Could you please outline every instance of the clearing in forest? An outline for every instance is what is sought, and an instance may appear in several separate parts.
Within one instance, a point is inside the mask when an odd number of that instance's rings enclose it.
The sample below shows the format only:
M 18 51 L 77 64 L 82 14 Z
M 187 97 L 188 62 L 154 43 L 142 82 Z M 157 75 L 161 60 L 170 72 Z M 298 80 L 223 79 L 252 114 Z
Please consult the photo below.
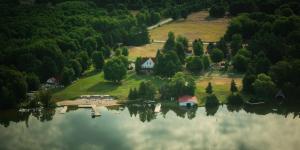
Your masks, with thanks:
M 183 20 L 183 19 L 169 23 L 157 28 L 150 30 L 151 40 L 158 41 L 167 41 L 168 31 L 173 31 L 176 36 L 182 35 L 188 38 L 191 43 L 195 39 L 200 38 L 206 42 L 214 42 L 219 40 L 225 33 L 228 26 L 229 20 L 228 18 L 209 19 L 209 13 L 206 11 L 200 11 L 189 15 L 187 19 Z M 129 58 L 133 60 L 138 56 L 147 57 L 154 57 L 158 49 L 162 48 L 164 43 L 153 43 L 140 46 L 133 46 L 129 47 Z M 207 45 L 205 43 L 204 47 L 205 49 Z

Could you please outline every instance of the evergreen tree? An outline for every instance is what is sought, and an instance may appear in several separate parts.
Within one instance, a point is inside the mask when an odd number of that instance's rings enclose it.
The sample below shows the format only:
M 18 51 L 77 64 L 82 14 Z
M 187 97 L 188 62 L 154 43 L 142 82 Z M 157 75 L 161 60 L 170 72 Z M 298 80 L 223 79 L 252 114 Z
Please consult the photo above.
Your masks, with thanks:
M 212 94 L 213 93 L 213 89 L 211 83 L 212 82 L 209 82 L 207 87 L 206 88 L 206 93 L 208 94 Z
M 173 32 L 169 32 L 168 34 L 168 38 L 165 44 L 163 49 L 166 51 L 176 50 L 175 49 L 176 44 L 175 40 L 175 36 Z
M 203 56 L 202 58 L 203 66 L 204 70 L 205 70 L 209 69 L 210 65 L 210 62 L 208 56 Z
M 202 56 L 204 52 L 203 51 L 203 43 L 201 39 L 196 39 L 198 40 L 193 41 L 193 45 L 192 43 L 193 47 L 194 55 L 198 56 Z
M 230 90 L 232 93 L 232 94 L 238 91 L 238 89 L 234 80 L 232 79 L 231 83 Z

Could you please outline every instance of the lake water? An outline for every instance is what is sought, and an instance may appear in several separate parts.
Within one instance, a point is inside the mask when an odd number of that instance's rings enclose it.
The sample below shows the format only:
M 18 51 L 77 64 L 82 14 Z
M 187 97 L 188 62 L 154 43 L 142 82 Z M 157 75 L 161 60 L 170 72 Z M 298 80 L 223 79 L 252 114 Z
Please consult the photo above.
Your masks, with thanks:
M 184 109 L 176 107 L 172 107 L 162 106 L 162 112 L 156 114 L 153 107 L 131 105 L 128 107 L 98 108 L 103 116 L 95 118 L 91 118 L 91 110 L 87 109 L 73 109 L 64 114 L 59 114 L 59 108 L 38 113 L 19 113 L 13 110 L 7 111 L 0 111 L 0 150 L 17 150 L 22 149 L 26 150 L 49 149 L 96 150 L 102 149 L 115 150 L 121 150 L 134 149 L 141 150 L 178 149 L 182 150 L 199 149 L 241 150 L 246 149 L 253 150 L 257 149 L 266 150 L 291 150 L 300 148 L 300 128 L 299 107 L 282 107 L 279 109 L 264 106 L 256 107 L 237 108 L 225 106 L 226 105 L 213 108 L 207 110 L 203 107 L 192 109 Z

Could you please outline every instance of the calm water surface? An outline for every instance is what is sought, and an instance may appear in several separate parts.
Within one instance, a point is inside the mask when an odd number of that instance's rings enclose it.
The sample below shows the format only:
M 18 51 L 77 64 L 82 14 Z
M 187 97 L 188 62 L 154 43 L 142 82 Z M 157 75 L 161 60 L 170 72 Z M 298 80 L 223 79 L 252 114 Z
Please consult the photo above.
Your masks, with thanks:
M 131 105 L 127 107 L 99 108 L 102 116 L 97 118 L 91 118 L 91 111 L 88 109 L 78 109 L 70 110 L 65 114 L 59 114 L 59 109 L 44 111 L 40 113 L 19 113 L 13 110 L 0 112 L 0 149 L 3 150 L 33 149 L 31 150 L 46 149 L 52 150 L 59 149 L 98 150 L 100 149 L 117 150 L 138 149 L 136 150 L 182 149 L 186 150 L 191 149 L 219 149 L 223 150 L 246 149 L 252 150 L 259 149 L 264 150 L 268 149 L 277 150 L 295 150 L 300 148 L 300 126 L 299 109 L 291 107 L 285 107 L 280 109 L 265 107 L 238 108 L 223 106 L 207 109 L 201 107 L 193 109 L 184 109 L 176 107 L 170 108 L 163 105 L 161 113 L 153 113 L 154 107 L 136 106 Z

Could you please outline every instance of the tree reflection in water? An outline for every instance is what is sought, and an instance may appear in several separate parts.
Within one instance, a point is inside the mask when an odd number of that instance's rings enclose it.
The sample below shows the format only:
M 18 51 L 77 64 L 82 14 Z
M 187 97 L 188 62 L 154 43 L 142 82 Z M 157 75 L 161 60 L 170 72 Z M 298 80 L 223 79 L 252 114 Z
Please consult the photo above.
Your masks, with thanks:
M 155 104 L 150 104 L 138 103 L 136 104 L 130 104 L 121 106 L 107 107 L 108 112 L 109 110 L 117 111 L 123 111 L 127 108 L 129 113 L 132 118 L 132 116 L 139 117 L 140 122 L 149 122 L 157 118 L 158 115 L 162 115 L 162 117 L 167 118 L 167 114 L 170 112 L 174 112 L 177 117 L 183 118 L 194 119 L 197 113 L 198 107 L 193 107 L 189 108 L 185 107 L 180 107 L 176 104 L 162 103 L 161 109 L 160 113 L 154 113 Z M 269 105 L 266 104 L 262 105 L 238 105 L 240 106 L 232 105 L 226 105 L 227 110 L 230 112 L 235 112 L 244 111 L 248 113 L 253 113 L 259 115 L 265 115 L 271 113 L 275 113 L 286 117 L 291 114 L 295 118 L 300 116 L 300 109 L 299 105 Z M 13 122 L 16 123 L 21 122 L 25 122 L 26 126 L 29 127 L 28 121 L 31 116 L 42 122 L 46 122 L 52 120 L 55 113 L 55 109 L 42 109 L 39 111 L 34 110 L 27 112 L 20 112 L 16 110 L 4 110 L 0 111 L 0 125 L 7 127 Z M 220 106 L 216 106 L 210 107 L 205 108 L 206 114 L 208 116 L 213 116 L 217 113 Z M 79 108 L 75 107 L 69 107 L 67 112 L 75 111 Z
M 54 115 L 55 115 L 55 109 L 47 109 L 35 110 L 31 110 L 27 112 L 19 112 L 18 110 L 12 109 L 10 110 L 4 110 L 0 111 L 0 124 L 4 126 L 4 127 L 8 127 L 12 121 L 13 122 L 17 123 L 20 122 L 25 122 L 27 128 L 28 127 L 29 127 L 28 121 L 31 115 L 37 119 L 42 122 L 49 121 L 51 121 L 52 120 Z

